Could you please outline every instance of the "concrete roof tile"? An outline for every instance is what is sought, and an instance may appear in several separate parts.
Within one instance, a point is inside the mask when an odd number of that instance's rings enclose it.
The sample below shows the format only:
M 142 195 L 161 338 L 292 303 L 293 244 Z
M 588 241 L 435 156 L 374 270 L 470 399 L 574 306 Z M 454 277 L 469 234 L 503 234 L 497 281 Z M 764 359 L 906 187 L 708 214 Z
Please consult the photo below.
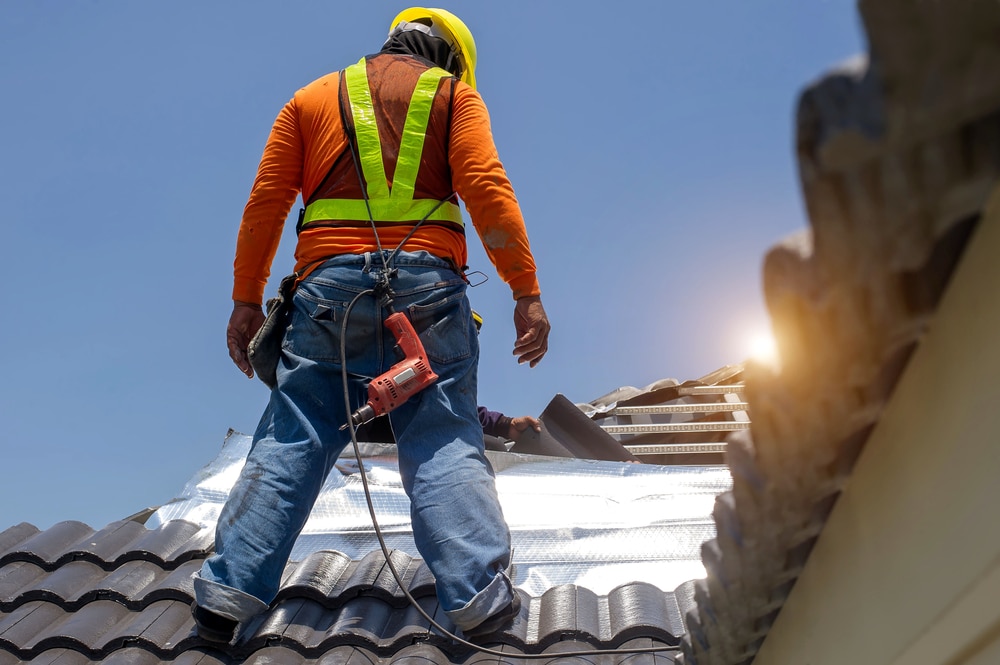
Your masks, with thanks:
M 449 663 L 480 662 L 480 657 L 431 630 L 426 619 L 405 600 L 378 552 L 355 562 L 336 552 L 318 552 L 288 568 L 282 589 L 271 610 L 250 624 L 230 654 L 219 651 L 195 635 L 189 609 L 192 598 L 191 578 L 204 556 L 204 535 L 184 524 L 168 523 L 144 533 L 118 522 L 98 531 L 68 521 L 55 526 L 50 533 L 19 525 L 0 534 L 7 547 L 0 572 L 0 665 L 19 663 L 69 665 L 160 662 L 220 665 L 235 663 L 374 663 L 391 656 L 394 662 Z M 677 645 L 684 625 L 679 618 L 690 604 L 690 592 L 666 593 L 651 584 L 623 584 L 604 597 L 577 585 L 562 585 L 535 599 L 523 595 L 523 608 L 511 627 L 498 636 L 503 649 L 526 652 L 565 648 L 560 644 L 567 639 L 581 643 L 585 650 L 609 648 L 635 638 Z M 393 560 L 421 607 L 449 630 L 454 628 L 438 606 L 429 572 L 421 561 L 397 552 Z M 176 557 L 193 557 L 178 564 Z

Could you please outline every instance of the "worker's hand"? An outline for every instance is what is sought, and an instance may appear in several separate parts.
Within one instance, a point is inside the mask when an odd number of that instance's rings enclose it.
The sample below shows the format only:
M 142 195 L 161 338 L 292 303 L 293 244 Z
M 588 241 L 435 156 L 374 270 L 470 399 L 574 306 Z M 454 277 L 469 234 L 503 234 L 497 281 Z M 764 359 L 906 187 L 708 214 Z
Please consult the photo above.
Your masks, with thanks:
M 528 296 L 517 299 L 514 314 L 514 321 L 517 337 L 513 352 L 519 363 L 529 362 L 531 367 L 535 367 L 546 353 L 548 348 L 548 337 L 550 329 L 550 325 L 539 296 Z
M 248 358 L 247 349 L 251 340 L 263 324 L 265 317 L 261 305 L 238 301 L 234 301 L 234 307 L 227 328 L 227 344 L 230 357 L 239 369 L 249 378 L 253 379 L 254 373 Z
M 530 416 L 513 417 L 509 426 L 508 438 L 515 441 L 521 433 L 530 428 L 537 432 L 541 432 L 541 423 L 537 418 Z

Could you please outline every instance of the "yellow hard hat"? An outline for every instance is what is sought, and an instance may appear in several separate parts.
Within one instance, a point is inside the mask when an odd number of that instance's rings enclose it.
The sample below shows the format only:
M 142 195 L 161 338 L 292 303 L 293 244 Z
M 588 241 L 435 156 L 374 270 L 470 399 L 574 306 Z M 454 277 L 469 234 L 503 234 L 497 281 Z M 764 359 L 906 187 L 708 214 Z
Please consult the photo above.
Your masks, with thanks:
M 392 22 L 389 32 L 390 36 L 402 22 L 410 23 L 416 22 L 420 19 L 430 20 L 434 31 L 433 35 L 444 39 L 451 47 L 453 52 L 460 62 L 462 71 L 460 79 L 475 89 L 476 85 L 475 70 L 477 59 L 477 54 L 475 42 L 469 29 L 457 16 L 443 9 L 435 8 L 411 7 L 400 12 Z

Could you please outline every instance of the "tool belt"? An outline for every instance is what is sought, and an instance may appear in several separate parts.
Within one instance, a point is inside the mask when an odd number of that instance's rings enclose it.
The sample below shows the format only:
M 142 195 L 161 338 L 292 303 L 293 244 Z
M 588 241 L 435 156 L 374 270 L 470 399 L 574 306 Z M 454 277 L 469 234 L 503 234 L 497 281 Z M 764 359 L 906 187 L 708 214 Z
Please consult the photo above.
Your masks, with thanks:
M 282 279 L 276 296 L 266 302 L 266 317 L 264 323 L 251 340 L 248 346 L 248 359 L 254 371 L 264 384 L 273 389 L 276 385 L 276 369 L 280 357 L 284 334 L 287 329 L 293 293 L 301 273 L 293 273 Z

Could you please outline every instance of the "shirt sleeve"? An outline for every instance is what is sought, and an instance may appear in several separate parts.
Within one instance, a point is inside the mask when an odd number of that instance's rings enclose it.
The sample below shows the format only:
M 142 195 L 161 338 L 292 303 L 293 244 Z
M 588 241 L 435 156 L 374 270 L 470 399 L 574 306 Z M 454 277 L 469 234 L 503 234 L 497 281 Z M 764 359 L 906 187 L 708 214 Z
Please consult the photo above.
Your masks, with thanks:
M 489 258 L 496 268 L 499 275 L 512 289 L 514 299 L 540 295 L 535 262 L 530 247 L 523 216 L 512 186 L 498 155 L 492 134 L 487 108 L 480 95 L 464 83 L 457 83 L 454 100 L 449 159 L 456 191 L 463 201 Z
M 483 406 L 478 406 L 478 415 L 484 434 L 504 438 L 508 438 L 512 419 L 499 412 L 491 411 Z
M 295 101 L 294 97 L 279 113 L 268 137 L 248 201 L 245 207 L 238 234 L 234 270 L 233 299 L 258 304 L 262 303 L 265 287 L 280 240 L 285 220 L 301 189 L 303 152 Z

